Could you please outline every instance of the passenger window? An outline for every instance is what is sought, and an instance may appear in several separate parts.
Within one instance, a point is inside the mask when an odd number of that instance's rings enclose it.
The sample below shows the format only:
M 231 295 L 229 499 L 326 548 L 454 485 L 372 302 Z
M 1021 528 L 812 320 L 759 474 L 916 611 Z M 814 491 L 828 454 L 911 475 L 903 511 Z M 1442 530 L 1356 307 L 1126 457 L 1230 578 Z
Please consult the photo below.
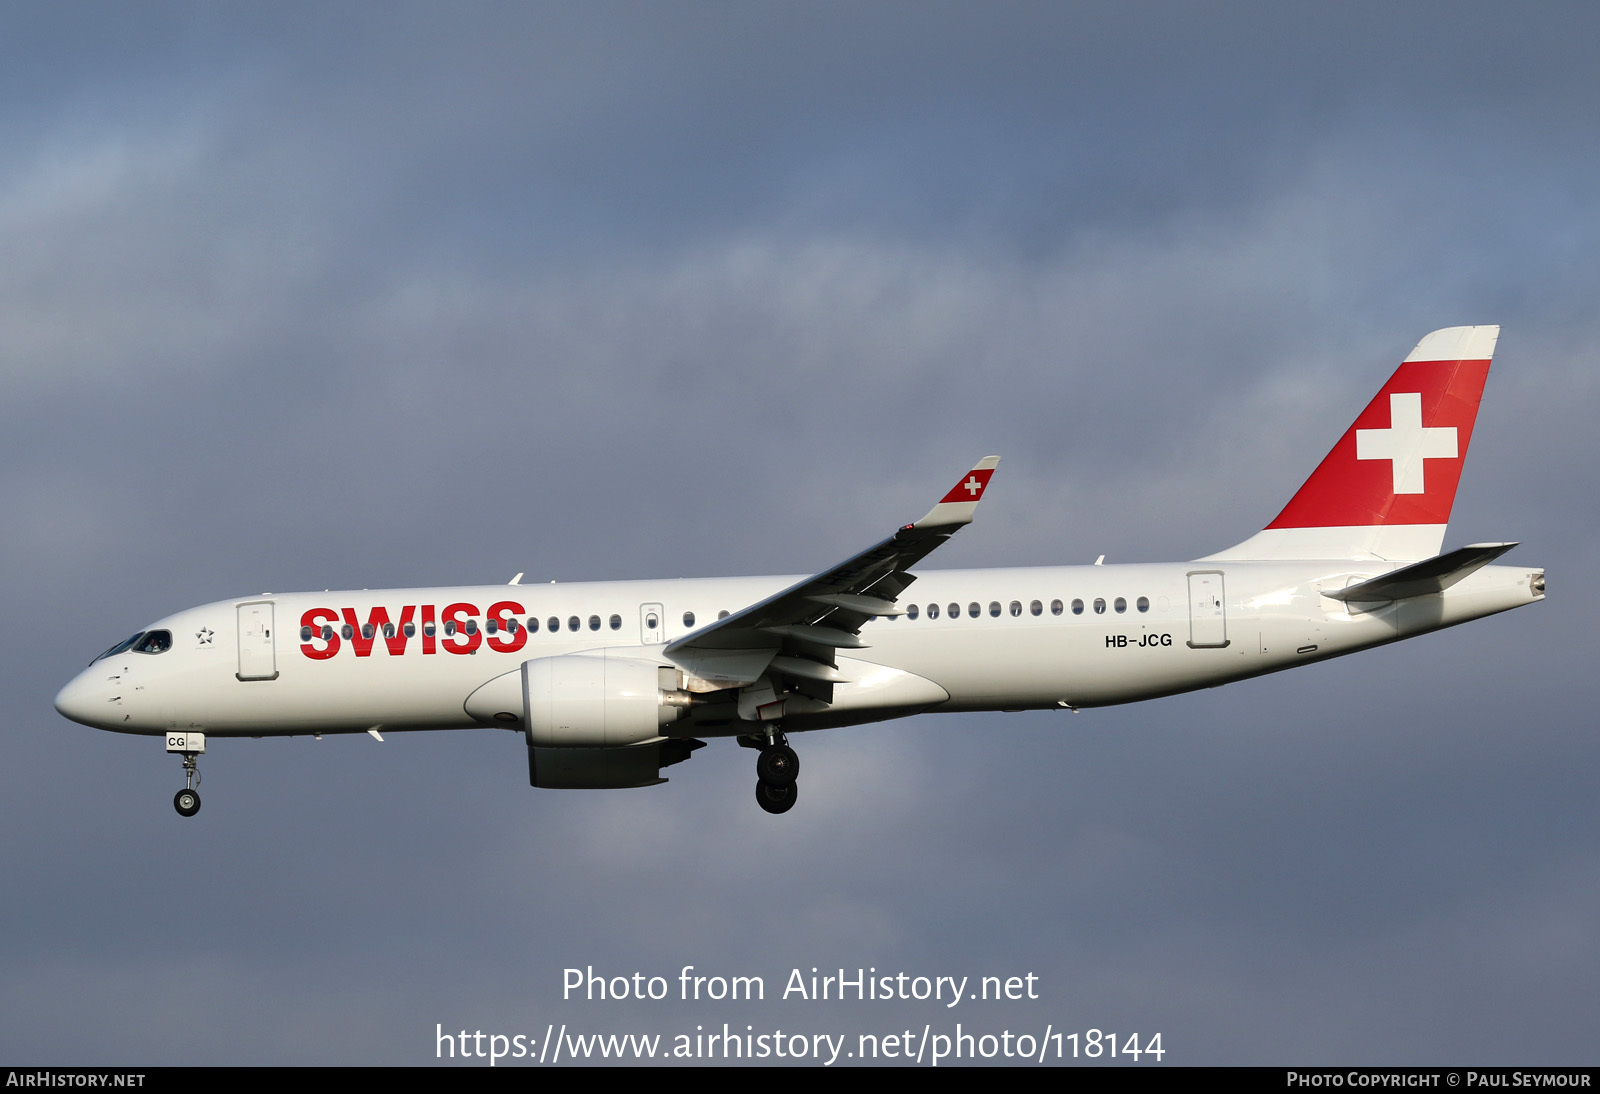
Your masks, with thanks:
M 1149 611 L 1150 603 L 1148 597 L 1140 596 L 1136 602 L 1137 610 L 1142 613 Z
M 615 631 L 620 629 L 622 625 L 622 619 L 620 615 L 616 614 L 612 614 L 609 619 L 609 628 Z
M 433 637 L 436 635 L 437 627 L 436 623 L 432 621 L 428 621 L 423 624 L 423 634 L 427 637 Z
M 498 625 L 496 619 L 490 618 L 492 619 L 487 620 L 485 625 L 486 633 L 492 635 L 498 633 Z
M 1085 607 L 1084 601 L 1079 598 L 1075 598 L 1072 602 L 1072 614 L 1079 615 L 1083 614 Z
M 558 617 L 550 617 L 547 622 L 548 630 L 553 633 L 560 631 L 560 621 Z
M 1127 602 L 1125 598 L 1120 596 L 1114 599 L 1113 607 L 1115 612 L 1119 614 L 1125 613 L 1127 608 Z
M 953 620 L 959 618 L 961 614 L 960 604 L 952 602 L 948 606 L 948 617 Z
M 404 634 L 407 638 L 415 637 L 416 632 L 416 628 L 415 624 L 411 622 L 404 623 L 402 630 Z
M 371 641 L 375 636 L 375 627 L 370 621 L 362 626 L 362 631 L 363 639 Z
M 719 611 L 718 615 L 718 619 L 720 620 L 728 617 L 730 613 L 729 611 L 724 609 Z
M 1061 600 L 1057 599 L 1051 601 L 1050 609 L 1052 614 L 1058 616 L 1062 614 L 1063 610 L 1063 604 Z M 1074 612 L 1076 613 L 1081 610 L 1079 606 L 1082 602 L 1074 601 Z
M 906 606 L 906 614 L 909 619 L 914 620 L 918 618 L 919 614 L 919 606 L 913 603 Z
M 568 629 L 574 632 L 581 630 L 581 622 L 579 617 L 575 615 L 568 618 Z
M 927 611 L 928 618 L 933 619 L 939 618 L 940 614 L 940 606 L 936 603 L 929 603 Z
M 1093 605 L 1096 614 L 1104 614 L 1106 607 L 1106 603 L 1104 598 L 1096 598 Z
M 505 629 L 507 633 L 512 634 L 516 633 L 519 628 L 519 621 L 514 617 L 508 617 L 505 621 Z
M 444 625 L 444 634 L 448 637 L 453 637 L 457 631 L 457 623 L 453 620 L 447 620 Z
M 476 619 L 468 619 L 465 625 L 465 632 L 469 635 L 474 635 L 478 633 L 478 623 Z
M 695 613 L 692 611 L 685 611 L 683 614 L 683 625 L 687 628 L 693 628 L 695 624 Z
M 385 623 L 383 630 L 385 639 L 393 639 L 396 635 L 396 629 L 393 623 Z
M 991 617 L 997 618 L 1001 615 L 1002 609 L 999 601 L 989 603 L 989 613 Z
M 976 618 L 980 617 L 982 610 L 981 605 L 977 602 L 970 602 L 968 608 L 969 617 Z
M 540 620 L 536 617 L 528 617 L 526 622 L 527 630 L 531 633 L 537 633 L 540 628 Z
M 301 642 L 308 642 L 312 639 L 313 630 L 309 625 L 301 626 L 300 632 Z
M 341 629 L 341 634 L 344 640 L 352 640 L 354 632 L 352 626 L 349 624 L 344 624 Z
M 1031 614 L 1036 617 L 1041 615 L 1043 610 L 1043 604 L 1038 600 L 1033 600 L 1030 604 L 1029 609 Z
M 1022 613 L 1022 604 L 1018 601 L 1012 601 L 1009 606 L 1010 614 L 1014 617 L 1020 617 Z

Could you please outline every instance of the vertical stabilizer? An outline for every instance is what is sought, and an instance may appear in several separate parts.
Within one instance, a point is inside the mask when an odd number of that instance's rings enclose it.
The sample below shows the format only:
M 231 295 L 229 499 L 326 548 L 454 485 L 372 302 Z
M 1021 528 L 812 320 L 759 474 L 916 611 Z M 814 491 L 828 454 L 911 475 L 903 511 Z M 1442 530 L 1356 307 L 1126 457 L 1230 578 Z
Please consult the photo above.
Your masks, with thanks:
M 1441 547 L 1499 330 L 1496 325 L 1440 329 L 1423 338 L 1281 512 L 1262 532 L 1208 560 L 1342 559 L 1420 560 L 1436 555 Z

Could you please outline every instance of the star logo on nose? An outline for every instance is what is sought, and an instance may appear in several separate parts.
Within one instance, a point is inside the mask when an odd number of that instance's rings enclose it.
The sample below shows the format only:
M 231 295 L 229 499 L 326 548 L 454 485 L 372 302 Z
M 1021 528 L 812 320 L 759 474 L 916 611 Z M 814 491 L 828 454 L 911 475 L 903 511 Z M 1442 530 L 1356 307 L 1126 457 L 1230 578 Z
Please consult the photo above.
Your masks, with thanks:
M 200 645 L 211 645 L 214 633 L 210 628 L 203 627 L 195 634 Z

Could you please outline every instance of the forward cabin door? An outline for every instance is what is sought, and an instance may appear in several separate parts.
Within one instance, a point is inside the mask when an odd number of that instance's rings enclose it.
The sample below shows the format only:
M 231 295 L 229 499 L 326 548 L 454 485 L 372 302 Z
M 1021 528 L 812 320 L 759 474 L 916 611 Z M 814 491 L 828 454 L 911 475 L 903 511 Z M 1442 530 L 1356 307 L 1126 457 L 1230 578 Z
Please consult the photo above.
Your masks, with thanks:
M 277 677 L 273 636 L 274 622 L 274 603 L 270 601 L 259 601 L 240 604 L 237 609 L 238 621 L 238 665 L 237 678 L 241 681 L 273 680 Z
M 1229 645 L 1226 626 L 1224 576 L 1222 571 L 1196 571 L 1188 574 L 1191 634 L 1188 644 L 1189 648 L 1222 648 Z

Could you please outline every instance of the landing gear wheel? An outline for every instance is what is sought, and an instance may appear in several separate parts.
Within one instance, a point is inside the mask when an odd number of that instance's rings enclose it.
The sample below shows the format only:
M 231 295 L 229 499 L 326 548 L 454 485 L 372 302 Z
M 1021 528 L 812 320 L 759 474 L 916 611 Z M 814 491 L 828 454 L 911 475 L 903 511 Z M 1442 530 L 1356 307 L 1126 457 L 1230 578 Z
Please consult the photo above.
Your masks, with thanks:
M 776 745 L 762 750 L 758 757 L 756 767 L 758 777 L 762 782 L 773 785 L 794 785 L 799 772 L 799 761 L 796 752 L 786 745 Z
M 191 789 L 185 789 L 177 792 L 174 798 L 174 807 L 179 814 L 184 817 L 192 817 L 198 812 L 201 806 L 201 801 L 198 793 Z
M 797 798 L 797 787 L 794 783 L 782 784 L 774 784 L 764 781 L 759 781 L 756 790 L 756 798 L 761 808 L 771 814 L 782 814 L 792 808 Z

